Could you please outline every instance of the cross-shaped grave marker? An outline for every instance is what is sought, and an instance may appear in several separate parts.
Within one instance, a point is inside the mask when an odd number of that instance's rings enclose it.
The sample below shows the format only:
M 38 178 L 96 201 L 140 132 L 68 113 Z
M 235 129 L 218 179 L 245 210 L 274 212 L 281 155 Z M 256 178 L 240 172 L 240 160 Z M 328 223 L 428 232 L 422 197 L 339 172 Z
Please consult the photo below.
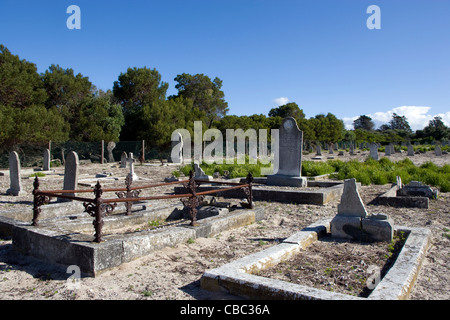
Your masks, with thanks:
M 129 175 L 132 177 L 132 181 L 137 181 L 139 179 L 135 172 L 134 171 L 134 164 L 136 160 L 133 157 L 133 152 L 132 154 L 130 151 L 129 156 L 126 161 L 129 165 L 130 169 Z

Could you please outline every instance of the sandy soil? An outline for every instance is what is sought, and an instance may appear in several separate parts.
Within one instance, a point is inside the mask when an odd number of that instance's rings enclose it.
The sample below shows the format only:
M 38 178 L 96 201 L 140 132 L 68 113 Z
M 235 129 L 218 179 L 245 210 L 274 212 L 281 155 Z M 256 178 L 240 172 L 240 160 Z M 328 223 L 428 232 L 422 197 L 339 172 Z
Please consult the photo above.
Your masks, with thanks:
M 171 299 L 200 300 L 237 298 L 232 296 L 220 295 L 201 290 L 199 281 L 204 271 L 224 264 L 273 245 L 304 227 L 320 219 L 333 217 L 337 211 L 337 201 L 323 206 L 286 204 L 259 201 L 255 205 L 264 207 L 266 216 L 264 220 L 249 226 L 227 231 L 213 237 L 196 239 L 194 243 L 183 243 L 174 247 L 170 247 L 104 272 L 95 278 L 89 277 L 82 278 L 79 286 L 75 288 L 66 280 L 73 274 L 65 268 L 52 266 L 11 251 L 11 240 L 0 240 L 0 300 L 56 299 L 63 300 L 77 299 L 81 300 L 102 299 L 130 300 L 149 299 L 160 300 Z M 363 186 L 359 190 L 369 212 L 389 214 L 397 225 L 424 227 L 431 228 L 433 235 L 433 243 L 427 254 L 424 264 L 412 293 L 411 299 L 425 300 L 432 299 L 450 299 L 450 248 L 449 243 L 450 227 L 450 193 L 443 194 L 436 200 L 431 201 L 429 209 L 392 208 L 385 206 L 369 206 L 370 200 L 389 189 L 389 185 L 382 186 Z M 26 210 L 30 210 L 32 183 L 34 179 L 25 177 L 32 172 L 32 168 L 23 168 L 23 187 L 26 192 L 25 196 L 15 197 L 4 194 L 9 187 L 9 174 L 0 177 L 0 210 L 22 207 Z M 80 166 L 80 180 L 89 179 L 94 184 L 96 173 L 109 172 L 118 179 L 105 182 L 104 187 L 123 186 L 127 169 L 120 169 L 117 164 L 92 164 Z M 177 167 L 154 165 L 136 165 L 137 176 L 147 179 L 139 183 L 145 184 L 161 182 Z M 55 175 L 48 175 L 41 179 L 41 189 L 61 189 L 63 168 L 55 168 Z M 424 155 L 417 155 L 410 159 L 417 164 L 431 160 L 440 165 L 450 162 L 450 155 L 435 157 L 432 153 Z M 152 194 L 171 192 L 172 188 L 160 188 Z M 392 159 L 396 161 L 407 156 L 404 154 L 396 154 Z M 335 159 L 348 160 L 350 157 L 341 157 L 334 154 Z M 351 157 L 364 159 L 367 155 L 359 155 Z

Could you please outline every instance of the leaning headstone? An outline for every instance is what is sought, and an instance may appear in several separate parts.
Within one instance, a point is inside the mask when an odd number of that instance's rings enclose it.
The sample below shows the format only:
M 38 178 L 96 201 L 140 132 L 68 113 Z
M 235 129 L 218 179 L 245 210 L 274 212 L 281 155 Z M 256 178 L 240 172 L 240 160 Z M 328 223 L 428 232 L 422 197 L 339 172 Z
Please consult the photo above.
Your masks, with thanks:
M 378 150 L 377 144 L 373 143 L 371 143 L 370 146 L 370 157 L 375 160 L 378 160 L 379 159 Z
M 393 224 L 387 215 L 382 214 L 368 215 L 357 189 L 355 178 L 344 180 L 344 190 L 341 198 L 341 202 L 338 206 L 338 212 L 331 222 L 331 231 L 332 237 L 364 241 L 391 241 L 393 237 Z
M 120 167 L 121 168 L 126 168 L 127 154 L 126 152 L 123 152 L 121 156 Z
M 16 151 L 12 151 L 9 156 L 9 160 L 10 182 L 10 187 L 6 192 L 7 195 L 18 196 L 24 195 L 24 191 L 22 190 L 21 177 L 21 169 L 20 160 L 18 155 Z
M 275 154 L 275 157 L 278 157 L 278 169 L 275 174 L 267 176 L 267 185 L 284 186 L 305 187 L 307 182 L 306 178 L 301 176 L 302 158 L 303 132 L 298 128 L 296 120 L 292 117 L 286 117 L 280 126 L 279 133 L 278 154 Z
M 439 145 L 436 145 L 435 148 L 435 155 L 438 156 L 442 156 L 442 151 Z
M 78 183 L 78 176 L 79 158 L 77 153 L 71 150 L 68 154 L 65 160 L 64 180 L 63 185 L 63 190 L 76 190 Z M 72 201 L 73 200 L 58 198 L 58 202 Z M 75 196 L 75 193 L 68 193 L 64 195 Z
M 43 170 L 46 171 L 50 170 L 50 151 L 49 149 L 45 149 L 44 151 L 43 160 Z

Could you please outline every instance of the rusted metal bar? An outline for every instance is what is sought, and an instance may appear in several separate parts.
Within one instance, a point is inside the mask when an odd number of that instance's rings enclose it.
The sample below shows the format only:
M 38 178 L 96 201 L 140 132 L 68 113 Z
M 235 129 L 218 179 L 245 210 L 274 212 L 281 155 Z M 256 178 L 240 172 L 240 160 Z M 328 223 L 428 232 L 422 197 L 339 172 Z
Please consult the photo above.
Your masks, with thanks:
M 83 205 L 85 208 L 85 212 L 87 212 L 90 216 L 94 217 L 93 226 L 94 224 L 95 233 L 94 238 L 94 242 L 100 243 L 102 240 L 102 228 L 104 223 L 103 218 L 105 215 L 111 213 L 117 205 L 116 203 L 112 204 L 104 204 L 102 197 L 103 191 L 99 182 L 98 181 L 94 189 L 94 193 L 95 197 L 94 202 L 84 202 Z
M 196 191 L 196 188 L 197 184 L 194 178 L 193 173 L 194 172 L 190 171 L 189 176 L 189 182 L 186 186 L 188 190 L 191 194 L 187 199 L 180 199 L 184 206 L 188 207 L 190 211 L 191 221 L 191 226 L 196 226 L 197 224 L 197 207 L 202 200 L 203 202 L 203 195 L 198 195 Z
M 131 186 L 133 179 L 131 174 L 128 174 L 125 180 L 126 187 L 126 191 L 116 192 L 116 195 L 121 199 L 137 198 L 139 195 L 141 191 L 139 190 L 131 190 Z M 131 213 L 132 201 L 127 201 L 125 204 L 126 211 L 126 215 L 130 215 Z
M 40 184 L 37 176 L 37 174 L 33 183 L 33 187 L 34 187 L 32 192 L 33 196 L 33 213 L 32 226 L 39 226 L 39 218 L 41 211 L 40 205 L 41 207 L 41 205 L 49 203 L 50 199 L 50 197 L 46 195 L 40 194 L 39 187 Z

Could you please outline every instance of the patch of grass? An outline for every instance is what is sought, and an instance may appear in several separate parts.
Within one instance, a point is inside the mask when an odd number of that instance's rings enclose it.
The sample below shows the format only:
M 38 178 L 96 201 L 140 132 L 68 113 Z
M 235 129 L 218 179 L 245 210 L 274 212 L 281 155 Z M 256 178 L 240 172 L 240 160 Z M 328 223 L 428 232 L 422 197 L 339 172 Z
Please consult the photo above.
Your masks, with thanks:
M 44 173 L 40 172 L 36 172 L 34 173 L 29 175 L 29 177 L 32 177 L 33 178 L 37 176 L 38 177 L 44 177 L 47 175 Z
M 389 183 L 395 183 L 397 175 L 401 177 L 402 182 L 406 184 L 413 180 L 420 181 L 423 183 L 439 188 L 441 192 L 450 192 L 450 165 L 447 164 L 440 167 L 430 161 L 425 163 L 420 166 L 415 166 L 409 158 L 397 162 L 393 162 L 387 158 L 383 158 L 377 161 L 370 158 L 363 162 L 360 162 L 356 160 L 352 160 L 345 163 L 341 163 L 335 167 L 335 173 L 331 176 L 340 180 L 354 178 L 363 185 L 367 185 L 374 184 L 381 185 Z M 335 165 L 331 161 L 329 165 Z

